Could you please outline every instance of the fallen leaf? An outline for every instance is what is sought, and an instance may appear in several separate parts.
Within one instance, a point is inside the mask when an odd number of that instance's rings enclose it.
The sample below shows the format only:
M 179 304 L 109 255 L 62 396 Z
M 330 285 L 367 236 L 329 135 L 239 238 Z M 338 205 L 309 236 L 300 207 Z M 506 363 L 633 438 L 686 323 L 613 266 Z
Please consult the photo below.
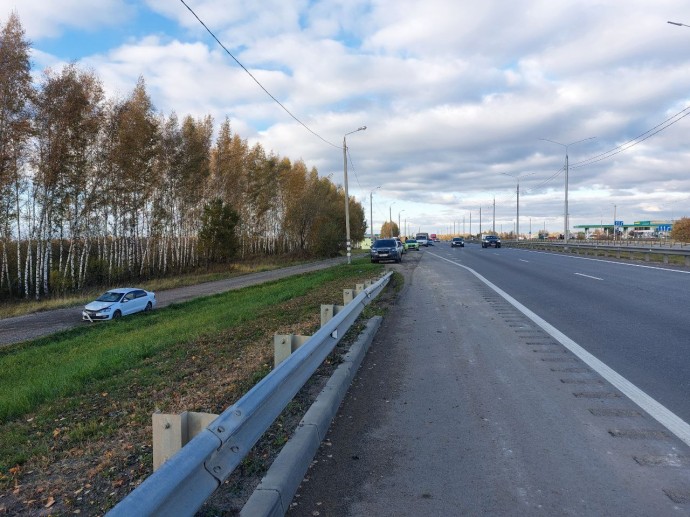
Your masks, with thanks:
M 53 431 L 53 434 L 52 432 L 54 438 L 58 436 L 60 434 L 60 430 L 61 429 L 57 428 Z
M 50 508 L 51 507 L 55 504 L 55 500 L 54 497 L 50 496 L 47 501 L 44 507 L 46 508 Z

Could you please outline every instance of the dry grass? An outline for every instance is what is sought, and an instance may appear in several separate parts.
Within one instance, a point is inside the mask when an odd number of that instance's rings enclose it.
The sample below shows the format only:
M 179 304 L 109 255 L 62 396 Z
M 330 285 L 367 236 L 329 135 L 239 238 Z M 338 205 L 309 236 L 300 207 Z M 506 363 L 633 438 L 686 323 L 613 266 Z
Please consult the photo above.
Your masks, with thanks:
M 254 318 L 234 327 L 204 334 L 189 341 L 182 341 L 166 347 L 116 376 L 87 382 L 79 393 L 54 399 L 39 406 L 35 411 L 0 425 L 0 432 L 5 440 L 25 445 L 13 451 L 17 463 L 7 464 L 0 471 L 0 513 L 31 515 L 62 514 L 102 514 L 120 500 L 152 472 L 151 413 L 157 410 L 168 413 L 178 413 L 184 410 L 219 413 L 234 402 L 270 370 L 272 362 L 272 337 L 275 332 L 309 334 L 318 328 L 320 303 L 341 303 L 343 289 L 374 276 L 381 268 L 367 264 L 356 268 L 344 268 L 348 273 L 326 278 L 308 292 L 274 306 L 257 311 Z M 210 506 L 234 513 L 267 467 L 273 454 L 285 441 L 308 402 L 301 393 L 248 456 Z M 322 367 L 328 369 L 331 359 Z

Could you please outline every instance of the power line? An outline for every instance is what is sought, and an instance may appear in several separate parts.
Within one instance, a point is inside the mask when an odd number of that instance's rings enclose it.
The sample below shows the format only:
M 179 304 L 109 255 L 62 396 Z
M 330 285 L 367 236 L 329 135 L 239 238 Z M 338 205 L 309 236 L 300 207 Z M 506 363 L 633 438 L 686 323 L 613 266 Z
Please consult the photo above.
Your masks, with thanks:
M 634 138 L 612 149 L 581 161 L 570 165 L 570 168 L 580 168 L 606 159 L 621 153 L 648 139 L 675 124 L 690 114 L 690 105 L 679 112 L 673 115 L 657 125 Z
M 675 124 L 684 118 L 690 115 L 690 105 L 655 126 L 632 139 L 609 150 L 604 152 L 569 165 L 570 169 L 580 168 L 595 163 L 599 162 L 621 153 L 648 139 Z M 526 193 L 530 193 L 541 188 L 541 187 L 550 182 L 564 171 L 564 167 L 562 167 L 548 178 L 537 185 L 529 189 L 525 189 Z
M 275 102 L 292 118 L 312 134 L 327 144 L 339 149 L 342 147 L 323 138 L 294 115 L 265 88 L 251 73 L 223 44 L 194 11 L 184 0 L 180 0 L 183 5 L 187 8 L 198 21 L 229 56 L 244 70 L 265 93 Z

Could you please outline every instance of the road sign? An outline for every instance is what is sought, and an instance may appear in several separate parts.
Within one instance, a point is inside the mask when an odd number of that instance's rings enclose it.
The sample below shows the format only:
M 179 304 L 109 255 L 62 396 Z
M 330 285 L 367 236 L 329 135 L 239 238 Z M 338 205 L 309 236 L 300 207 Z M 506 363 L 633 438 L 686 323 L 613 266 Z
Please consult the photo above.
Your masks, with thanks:
M 624 224 L 624 222 L 622 221 L 618 221 L 618 220 L 614 222 L 614 225 L 617 226 L 623 226 Z
M 672 225 L 658 225 L 657 230 L 657 231 L 666 232 L 671 231 L 672 227 Z

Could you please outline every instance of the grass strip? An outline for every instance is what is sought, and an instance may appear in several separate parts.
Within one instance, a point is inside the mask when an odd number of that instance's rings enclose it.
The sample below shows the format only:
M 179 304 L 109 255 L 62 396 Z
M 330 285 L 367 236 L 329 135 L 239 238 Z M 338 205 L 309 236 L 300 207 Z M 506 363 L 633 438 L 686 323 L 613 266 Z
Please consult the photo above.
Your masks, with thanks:
M 61 397 L 77 393 L 90 382 L 115 376 L 124 371 L 139 367 L 143 361 L 170 346 L 179 343 L 192 343 L 205 335 L 211 335 L 253 320 L 265 308 L 278 305 L 292 298 L 303 295 L 320 284 L 342 278 L 361 275 L 363 270 L 377 271 L 381 268 L 364 263 L 355 266 L 341 266 L 179 304 L 152 313 L 139 315 L 104 324 L 84 326 L 31 342 L 5 348 L 0 353 L 0 424 L 36 409 L 39 405 Z

